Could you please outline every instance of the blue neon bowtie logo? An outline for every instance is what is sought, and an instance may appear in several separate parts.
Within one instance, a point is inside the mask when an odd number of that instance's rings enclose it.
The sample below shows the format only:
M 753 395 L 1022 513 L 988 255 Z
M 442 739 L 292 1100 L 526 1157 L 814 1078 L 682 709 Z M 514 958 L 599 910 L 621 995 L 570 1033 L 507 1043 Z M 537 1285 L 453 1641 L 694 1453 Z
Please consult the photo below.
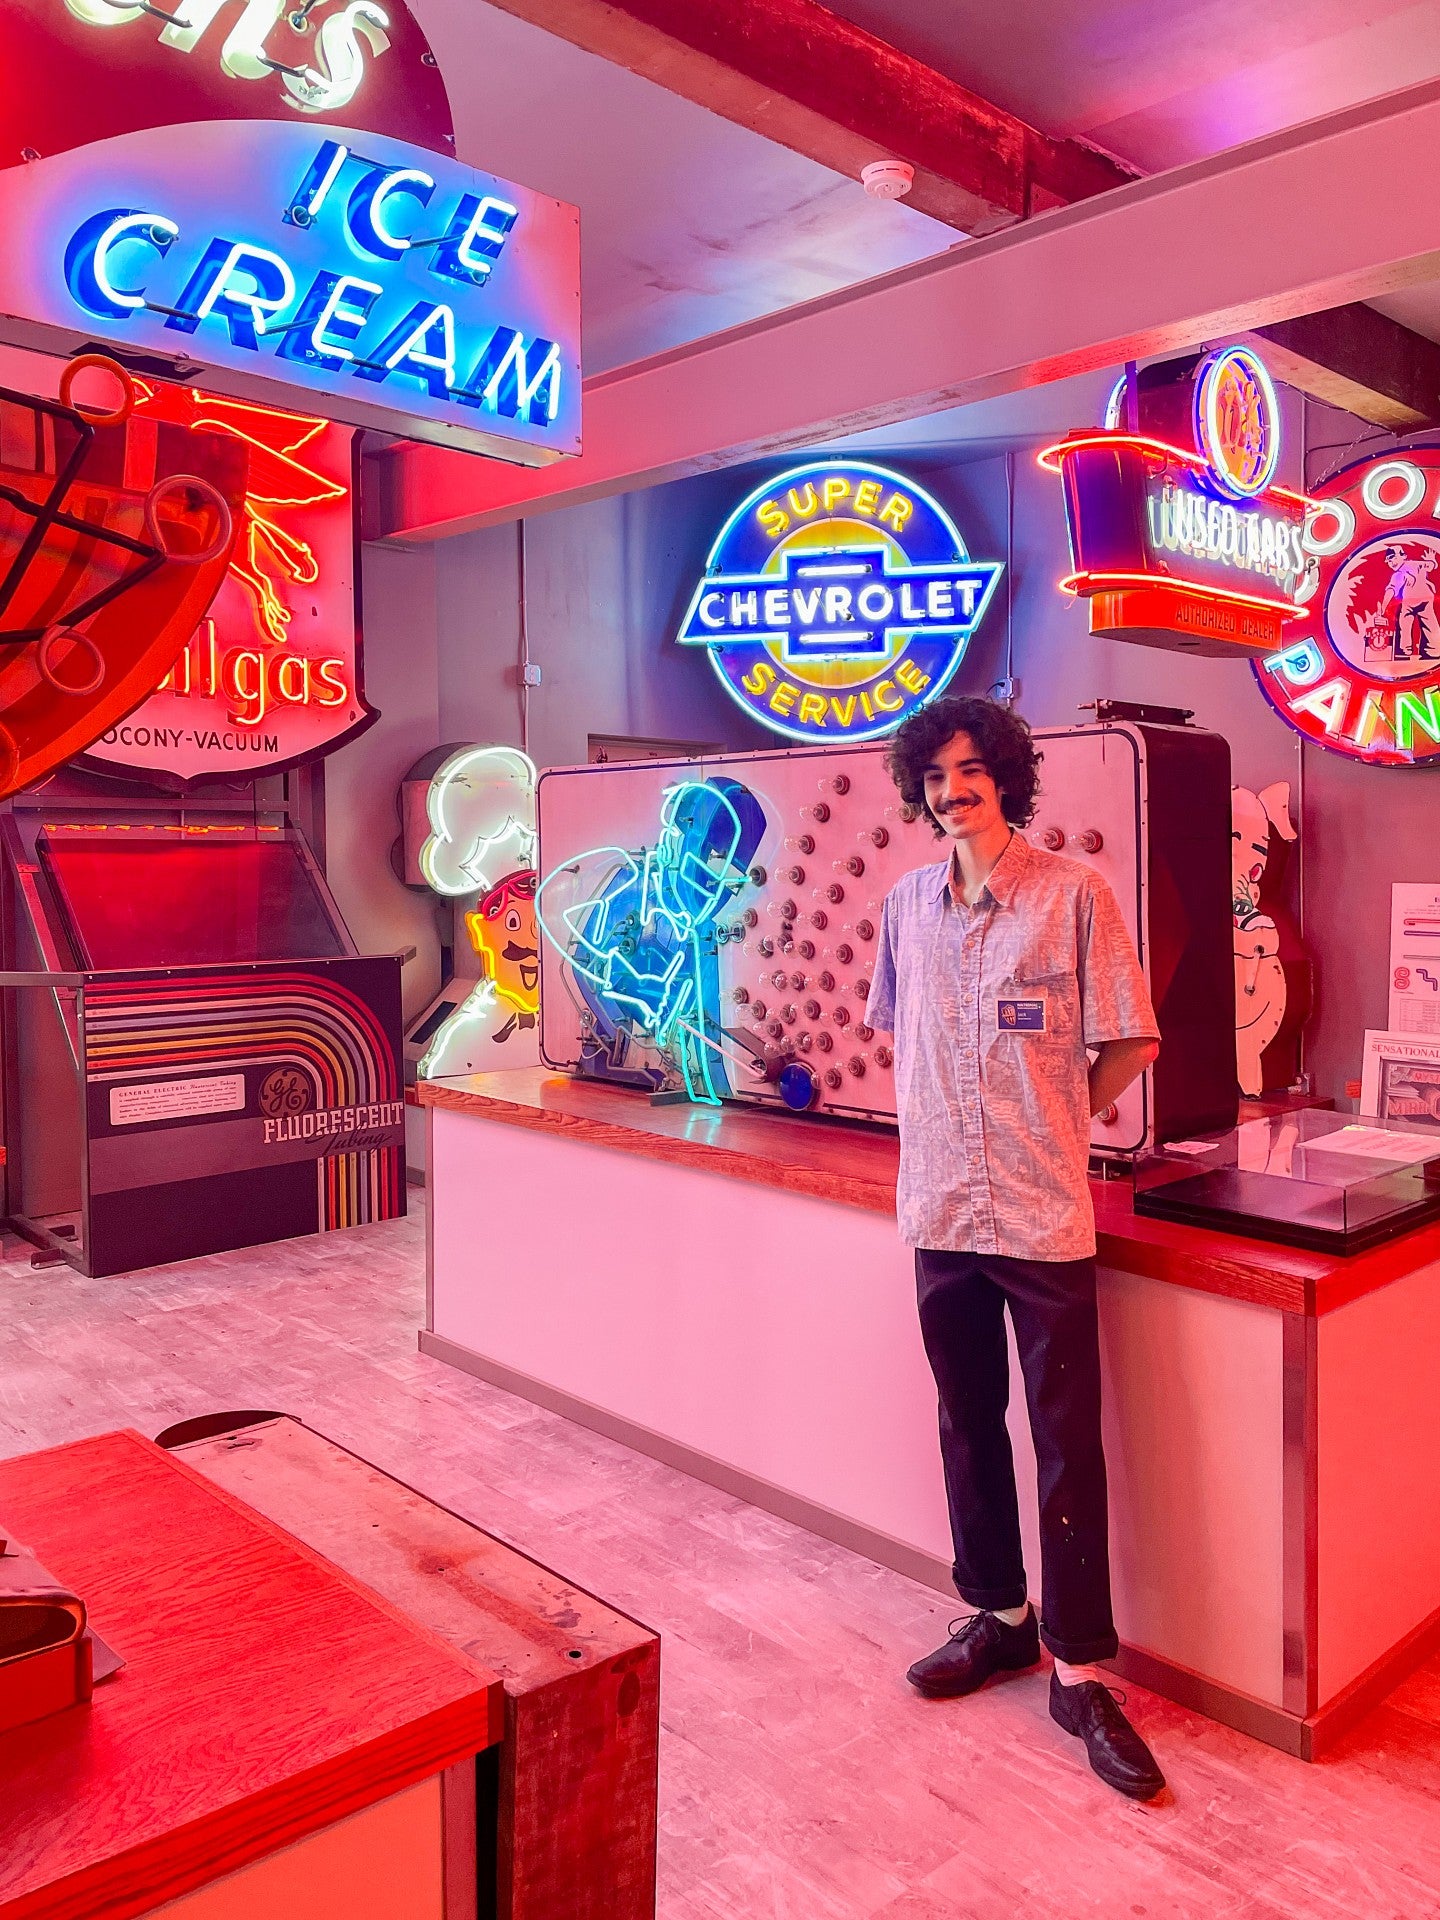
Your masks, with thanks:
M 895 634 L 971 636 L 1001 570 L 1000 564 L 967 562 L 928 567 L 894 563 L 888 549 L 868 551 L 790 551 L 782 554 L 780 572 L 710 574 L 697 588 L 679 633 L 680 644 L 713 646 L 747 641 L 779 643 L 784 661 L 888 655 Z

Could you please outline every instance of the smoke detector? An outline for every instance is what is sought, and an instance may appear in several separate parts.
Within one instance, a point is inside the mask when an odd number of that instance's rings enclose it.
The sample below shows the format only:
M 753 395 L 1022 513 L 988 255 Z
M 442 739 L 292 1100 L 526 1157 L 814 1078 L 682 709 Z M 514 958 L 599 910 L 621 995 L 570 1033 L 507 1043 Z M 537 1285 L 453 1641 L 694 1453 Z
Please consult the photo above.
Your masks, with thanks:
M 861 180 L 867 194 L 882 200 L 893 200 L 903 198 L 910 192 L 914 182 L 914 167 L 908 163 L 893 158 L 870 162 L 862 169 Z

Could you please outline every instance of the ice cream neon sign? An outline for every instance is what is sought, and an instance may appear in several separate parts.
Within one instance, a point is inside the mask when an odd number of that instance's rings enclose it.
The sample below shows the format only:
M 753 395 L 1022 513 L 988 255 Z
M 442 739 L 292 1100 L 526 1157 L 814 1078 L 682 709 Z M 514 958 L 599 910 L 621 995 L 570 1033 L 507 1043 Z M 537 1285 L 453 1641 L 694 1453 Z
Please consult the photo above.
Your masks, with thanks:
M 235 121 L 146 130 L 0 173 L 0 208 L 11 242 L 0 259 L 0 337 L 47 347 L 95 337 L 175 363 L 183 378 L 205 368 L 205 385 L 242 399 L 321 408 L 329 416 L 538 465 L 579 449 L 578 227 L 574 209 L 385 136 L 337 130 L 323 138 L 302 123 Z
M 526 417 L 532 425 L 549 425 L 558 414 L 562 377 L 558 345 L 547 340 L 530 343 L 513 329 L 494 328 L 467 372 L 457 366 L 457 319 L 447 300 L 413 302 L 373 345 L 360 343 L 386 291 L 384 284 L 359 273 L 320 268 L 301 299 L 296 270 L 279 250 L 218 235 L 210 239 L 169 307 L 146 291 L 156 262 L 164 262 L 183 232 L 163 211 L 109 208 L 91 216 L 78 227 L 65 250 L 65 279 L 75 302 L 97 318 L 123 323 L 139 311 L 159 314 L 168 330 L 193 335 L 205 322 L 226 327 L 231 346 L 254 354 L 271 345 L 280 358 L 378 383 L 397 375 L 420 380 L 433 398 Z M 341 142 L 323 141 L 282 218 L 301 233 L 314 229 L 347 171 L 359 171 L 358 184 L 336 194 L 345 239 L 357 257 L 377 263 L 400 261 L 414 245 L 415 235 L 397 231 L 395 202 L 410 202 L 411 217 L 430 202 L 438 183 L 428 170 L 375 164 Z M 479 287 L 489 278 L 518 216 L 518 209 L 497 196 L 462 192 L 428 265 L 434 274 Z
M 390 16 L 375 0 L 350 0 L 321 20 L 315 38 L 315 62 L 297 66 L 275 58 L 267 48 L 287 8 L 287 0 L 244 0 L 243 12 L 233 22 L 220 47 L 220 66 L 230 77 L 250 81 L 279 78 L 296 110 L 311 113 L 336 112 L 353 101 L 365 77 L 367 58 L 388 51 Z M 68 11 L 81 22 L 100 28 L 119 28 L 148 16 L 163 21 L 160 43 L 188 55 L 204 40 L 226 0 L 180 0 L 163 12 L 146 0 L 64 0 Z M 301 0 L 290 6 L 292 28 L 298 22 L 306 29 L 327 0 Z

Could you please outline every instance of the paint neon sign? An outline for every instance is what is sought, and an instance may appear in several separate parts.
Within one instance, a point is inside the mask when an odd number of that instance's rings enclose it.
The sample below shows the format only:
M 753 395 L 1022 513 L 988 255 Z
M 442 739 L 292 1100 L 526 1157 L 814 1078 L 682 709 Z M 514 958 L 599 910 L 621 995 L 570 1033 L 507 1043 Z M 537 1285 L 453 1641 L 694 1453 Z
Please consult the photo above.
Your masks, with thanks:
M 1304 624 L 1286 645 L 1254 663 L 1256 678 L 1273 709 L 1302 735 L 1333 751 L 1379 766 L 1440 765 L 1440 446 L 1411 443 L 1351 464 L 1318 489 L 1307 516 L 1303 538 L 1316 577 Z
M 681 624 L 678 644 L 705 647 L 725 691 L 763 725 L 791 739 L 864 740 L 889 733 L 951 680 L 1004 571 L 1001 563 L 971 560 L 956 524 L 928 492 L 887 469 L 853 461 L 808 463 L 753 491 L 733 513 L 715 541 Z
M 237 397 L 281 405 L 321 401 L 328 416 L 537 465 L 579 450 L 578 230 L 574 209 L 384 136 L 257 121 L 155 129 L 128 135 L 0 174 L 0 209 L 10 225 L 10 244 L 0 265 L 0 307 L 13 343 L 51 347 L 94 337 L 206 374 L 206 383 Z
M 1280 416 L 1273 385 L 1255 354 L 1235 347 L 1213 355 L 1200 365 L 1193 387 L 1194 450 L 1152 435 L 1118 430 L 1123 386 L 1110 394 L 1104 430 L 1077 433 L 1040 453 L 1039 463 L 1063 479 L 1074 569 L 1060 584 L 1063 591 L 1089 600 L 1091 632 L 1203 653 L 1260 655 L 1281 644 L 1286 623 L 1300 618 L 1313 584 L 1313 564 L 1303 545 L 1306 498 L 1273 483 L 1280 450 Z

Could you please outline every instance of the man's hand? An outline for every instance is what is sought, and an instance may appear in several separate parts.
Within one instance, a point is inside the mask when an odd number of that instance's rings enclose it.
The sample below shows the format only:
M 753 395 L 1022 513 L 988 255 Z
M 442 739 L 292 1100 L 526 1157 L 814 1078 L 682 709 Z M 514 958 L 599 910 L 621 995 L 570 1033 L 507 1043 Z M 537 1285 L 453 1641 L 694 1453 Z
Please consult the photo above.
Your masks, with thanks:
M 1089 1108 L 1092 1117 L 1105 1107 L 1114 1104 L 1123 1092 L 1159 1055 L 1159 1041 L 1145 1038 L 1115 1040 L 1101 1043 L 1089 1071 Z

